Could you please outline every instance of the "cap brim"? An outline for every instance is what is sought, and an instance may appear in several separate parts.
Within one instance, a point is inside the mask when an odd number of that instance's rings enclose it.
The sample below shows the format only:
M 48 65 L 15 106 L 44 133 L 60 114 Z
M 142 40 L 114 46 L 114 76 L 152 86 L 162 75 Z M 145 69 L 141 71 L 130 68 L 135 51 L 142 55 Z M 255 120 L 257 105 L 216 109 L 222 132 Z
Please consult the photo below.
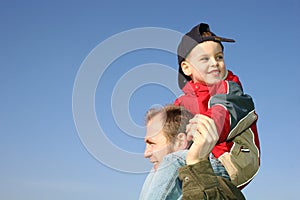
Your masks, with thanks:
M 202 40 L 205 41 L 210 41 L 225 42 L 235 42 L 235 40 L 227 38 L 216 36 L 209 36 L 205 37 L 202 37 Z

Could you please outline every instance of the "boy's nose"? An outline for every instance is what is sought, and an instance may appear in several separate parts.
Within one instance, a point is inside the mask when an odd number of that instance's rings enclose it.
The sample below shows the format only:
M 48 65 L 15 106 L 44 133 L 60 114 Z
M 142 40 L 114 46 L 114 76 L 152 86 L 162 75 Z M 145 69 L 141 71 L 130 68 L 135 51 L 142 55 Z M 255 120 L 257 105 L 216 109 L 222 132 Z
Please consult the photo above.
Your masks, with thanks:
M 211 60 L 210 61 L 212 66 L 218 66 L 218 63 L 215 58 L 211 58 Z

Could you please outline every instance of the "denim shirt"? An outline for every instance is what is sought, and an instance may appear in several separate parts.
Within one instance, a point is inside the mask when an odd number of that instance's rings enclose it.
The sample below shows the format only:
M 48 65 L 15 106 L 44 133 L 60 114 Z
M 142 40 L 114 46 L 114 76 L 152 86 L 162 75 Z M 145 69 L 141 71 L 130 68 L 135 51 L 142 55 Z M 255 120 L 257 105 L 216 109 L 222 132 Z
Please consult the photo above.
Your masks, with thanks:
M 188 150 L 180 150 L 167 155 L 164 158 L 156 171 L 152 168 L 145 181 L 142 190 L 140 194 L 140 200 L 181 200 L 182 196 L 182 182 L 179 180 L 178 171 L 179 168 L 185 166 L 185 161 Z M 214 157 L 212 153 L 210 153 L 209 158 L 212 167 L 214 172 L 218 176 L 222 176 L 230 181 L 230 178 L 226 170 L 220 161 Z
M 178 177 L 178 169 L 183 166 L 185 166 L 185 161 L 187 150 L 182 150 L 166 155 L 160 164 L 156 171 L 152 168 L 151 172 L 148 175 L 144 183 L 142 190 L 140 194 L 140 200 L 180 200 L 182 197 L 182 184 Z

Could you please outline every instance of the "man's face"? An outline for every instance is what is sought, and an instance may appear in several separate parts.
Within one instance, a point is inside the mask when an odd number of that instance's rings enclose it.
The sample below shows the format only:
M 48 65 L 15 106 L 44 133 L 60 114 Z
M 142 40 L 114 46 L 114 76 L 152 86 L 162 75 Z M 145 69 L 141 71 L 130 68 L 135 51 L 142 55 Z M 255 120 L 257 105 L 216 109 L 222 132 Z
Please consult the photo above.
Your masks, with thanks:
M 185 61 L 182 62 L 182 69 L 186 76 L 190 76 L 194 82 L 200 82 L 208 84 L 213 84 L 223 79 L 226 73 L 226 69 L 224 61 L 224 57 L 222 49 L 220 44 L 216 42 L 211 41 L 207 41 L 201 43 L 194 47 L 187 57 Z
M 144 155 L 145 158 L 149 158 L 150 162 L 154 164 L 154 168 L 156 171 L 163 158 L 168 154 L 174 152 L 173 144 L 170 143 L 165 136 L 163 131 L 162 129 L 162 125 L 163 121 L 159 115 L 158 115 L 154 117 L 148 122 L 147 127 L 145 139 L 146 146 L 145 150 Z

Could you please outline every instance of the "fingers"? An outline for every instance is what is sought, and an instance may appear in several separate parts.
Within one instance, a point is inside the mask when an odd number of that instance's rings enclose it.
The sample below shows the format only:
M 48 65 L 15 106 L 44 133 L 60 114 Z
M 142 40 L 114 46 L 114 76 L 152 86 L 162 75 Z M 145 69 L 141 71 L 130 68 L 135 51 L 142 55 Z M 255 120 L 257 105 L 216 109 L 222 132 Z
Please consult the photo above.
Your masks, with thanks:
M 192 119 L 190 120 L 190 124 L 187 126 L 187 130 L 188 138 L 193 140 L 193 143 L 188 152 L 186 160 L 187 164 L 192 164 L 196 163 L 200 160 L 199 159 L 207 157 L 214 147 L 217 142 L 219 138 L 219 136 L 214 121 L 210 118 L 204 115 L 197 115 Z
M 219 138 L 218 132 L 214 122 L 211 118 L 207 117 L 208 116 L 197 114 L 194 118 L 190 120 L 190 124 L 187 127 L 188 139 L 191 140 L 197 134 L 202 134 L 206 141 L 207 140 L 209 142 L 217 142 Z

